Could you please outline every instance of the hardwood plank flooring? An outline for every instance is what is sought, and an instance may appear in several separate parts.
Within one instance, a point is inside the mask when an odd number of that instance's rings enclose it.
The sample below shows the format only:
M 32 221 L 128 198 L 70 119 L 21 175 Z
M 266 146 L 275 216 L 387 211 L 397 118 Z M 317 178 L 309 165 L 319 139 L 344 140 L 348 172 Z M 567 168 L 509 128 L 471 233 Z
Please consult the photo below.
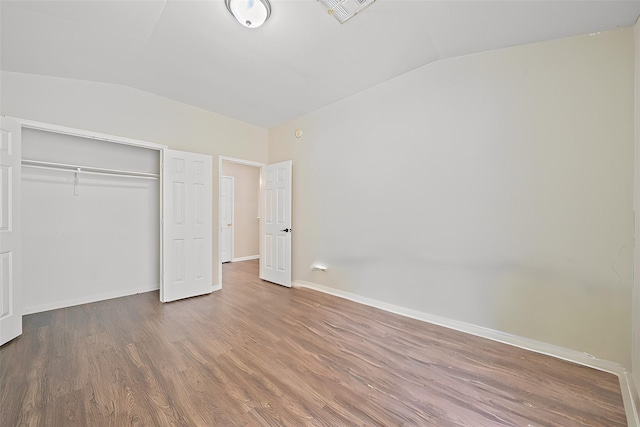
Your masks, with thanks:
M 161 305 L 155 292 L 25 316 L 23 335 L 0 349 L 0 426 L 8 426 L 305 426 L 623 426 L 627 425 L 618 379 L 613 375 L 535 353 L 403 317 L 310 290 L 285 288 L 259 280 L 257 260 L 223 265 L 223 289 L 211 295 Z

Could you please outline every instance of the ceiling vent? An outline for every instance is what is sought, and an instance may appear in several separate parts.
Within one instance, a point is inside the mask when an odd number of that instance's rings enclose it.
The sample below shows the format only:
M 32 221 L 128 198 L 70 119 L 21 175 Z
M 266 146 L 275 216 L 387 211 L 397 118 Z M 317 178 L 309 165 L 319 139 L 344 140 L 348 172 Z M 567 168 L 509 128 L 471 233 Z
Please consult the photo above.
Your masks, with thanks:
M 334 16 L 341 24 L 345 22 L 376 1 L 374 0 L 318 0 L 326 9 L 329 14 Z

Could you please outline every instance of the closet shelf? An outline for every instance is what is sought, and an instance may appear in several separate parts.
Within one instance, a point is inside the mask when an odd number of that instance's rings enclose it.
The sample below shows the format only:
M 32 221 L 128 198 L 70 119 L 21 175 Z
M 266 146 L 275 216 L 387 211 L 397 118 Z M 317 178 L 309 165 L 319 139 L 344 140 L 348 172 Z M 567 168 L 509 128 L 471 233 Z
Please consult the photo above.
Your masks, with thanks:
M 149 179 L 158 179 L 159 175 L 157 174 L 133 171 L 114 169 L 102 168 L 86 166 L 58 163 L 24 159 L 23 157 L 22 162 L 22 166 L 27 167 L 41 169 L 66 171 L 76 173 L 99 175 L 114 176 Z

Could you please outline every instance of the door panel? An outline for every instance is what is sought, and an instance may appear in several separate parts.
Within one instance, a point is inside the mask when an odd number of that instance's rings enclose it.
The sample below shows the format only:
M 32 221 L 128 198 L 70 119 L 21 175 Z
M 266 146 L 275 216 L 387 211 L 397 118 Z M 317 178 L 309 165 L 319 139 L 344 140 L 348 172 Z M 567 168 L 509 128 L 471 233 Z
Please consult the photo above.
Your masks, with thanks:
M 21 278 L 21 241 L 20 237 L 21 169 L 21 129 L 19 124 L 11 120 L 1 117 L 0 128 L 0 345 L 4 344 L 18 336 L 22 333 Z
M 164 188 L 163 209 L 163 279 L 161 285 L 160 299 L 162 303 L 209 293 L 213 291 L 212 274 L 212 167 L 211 156 L 165 149 L 163 153 L 163 184 Z
M 220 201 L 221 205 L 220 210 L 220 239 L 221 263 L 232 261 L 233 255 L 233 230 L 234 178 L 229 176 L 221 176 L 221 192 Z
M 261 244 L 260 278 L 278 284 L 289 287 L 291 286 L 291 218 L 292 161 L 288 161 L 262 167 L 262 189 Z

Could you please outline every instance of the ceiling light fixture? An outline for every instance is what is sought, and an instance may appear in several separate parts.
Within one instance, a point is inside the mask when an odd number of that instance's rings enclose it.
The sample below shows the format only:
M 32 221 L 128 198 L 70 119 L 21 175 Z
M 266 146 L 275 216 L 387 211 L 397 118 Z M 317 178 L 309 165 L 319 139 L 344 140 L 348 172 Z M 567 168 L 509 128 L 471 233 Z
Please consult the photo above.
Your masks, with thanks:
M 239 23 L 248 28 L 256 28 L 261 26 L 269 18 L 271 11 L 271 7 L 268 0 L 225 0 L 226 7 Z
M 327 10 L 328 13 L 333 16 L 342 24 L 376 1 L 374 0 L 318 0 Z

